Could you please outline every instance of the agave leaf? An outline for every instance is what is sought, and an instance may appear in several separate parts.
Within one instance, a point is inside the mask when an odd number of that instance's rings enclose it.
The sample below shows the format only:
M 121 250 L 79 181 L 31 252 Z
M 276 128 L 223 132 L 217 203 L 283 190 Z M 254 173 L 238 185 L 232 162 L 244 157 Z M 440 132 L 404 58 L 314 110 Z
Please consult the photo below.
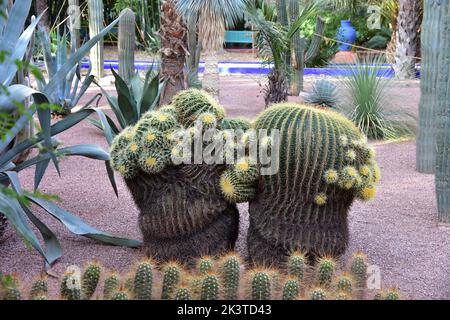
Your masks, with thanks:
M 95 111 L 91 109 L 85 109 L 71 114 L 58 122 L 51 126 L 50 130 L 51 136 L 53 136 L 66 130 L 70 128 L 86 118 L 90 115 Z M 4 154 L 0 156 L 0 164 L 8 162 L 12 160 L 17 154 L 21 153 L 36 144 L 43 141 L 44 138 L 42 133 L 40 133 L 33 140 L 29 139 L 22 142 L 14 147 L 10 149 Z
M 46 250 L 46 255 L 49 265 L 56 261 L 62 254 L 61 246 L 55 234 L 41 221 L 34 215 L 28 207 L 21 203 L 20 202 L 21 207 L 26 214 L 30 220 L 36 227 L 42 235 L 45 244 Z M 12 187 L 16 193 L 22 196 L 23 192 L 21 187 L 19 178 L 16 172 L 5 172 L 9 178 Z
M 121 127 L 124 128 L 128 125 L 125 118 L 119 106 L 117 97 L 112 96 L 107 93 L 98 83 L 96 83 L 97 85 L 101 90 L 103 94 L 106 98 L 117 118 Z
M 90 75 L 86 77 L 83 82 L 79 92 L 75 100 L 73 100 L 73 106 L 76 106 L 81 98 L 87 90 L 93 81 L 94 81 L 95 77 L 94 75 Z
M 131 247 L 138 247 L 142 244 L 140 241 L 121 238 L 115 237 L 107 233 L 100 231 L 85 223 L 83 220 L 76 216 L 63 209 L 51 202 L 31 196 L 27 196 L 31 201 L 38 205 L 45 210 L 55 218 L 65 225 L 72 233 L 83 236 L 103 242 L 108 244 L 120 246 Z
M 120 108 L 125 119 L 127 124 L 133 124 L 138 121 L 137 110 L 136 104 L 132 96 L 129 88 L 123 79 L 111 68 L 111 70 L 115 78 L 115 85 L 118 96 L 117 97 L 118 101 L 118 105 Z
M 100 127 L 99 127 L 103 132 L 105 136 L 109 146 L 111 146 L 113 140 L 115 135 L 112 128 L 111 129 L 110 121 L 102 110 L 98 108 L 93 109 L 95 110 L 99 117 L 100 121 L 98 121 Z M 90 119 L 88 120 L 92 120 L 94 119 Z
M 2 193 L 0 193 L 0 210 L 7 218 L 9 222 L 13 225 L 17 232 L 21 235 L 23 239 L 39 252 L 44 259 L 49 263 L 51 259 L 47 256 L 37 238 L 26 219 L 26 214 L 23 210 L 19 203 L 16 199 L 8 197 Z
M 17 109 L 15 102 L 23 102 L 27 98 L 34 94 L 40 93 L 39 92 L 27 86 L 20 84 L 15 84 L 8 87 L 7 90 L 9 93 L 9 95 L 1 94 L 0 97 L 0 111 L 12 112 Z
M 66 76 L 70 71 L 89 51 L 95 44 L 109 32 L 117 24 L 121 17 L 121 14 L 119 17 L 106 27 L 88 41 L 75 52 L 65 64 L 61 66 L 49 82 L 45 88 L 43 93 L 49 94 L 55 91 L 58 85 L 62 81 L 64 81 Z
M 160 93 L 159 82 L 159 76 L 154 76 L 148 84 L 144 89 L 144 92 L 140 106 L 140 111 L 141 115 L 148 111 L 152 109 L 156 106 L 155 101 L 158 102 Z

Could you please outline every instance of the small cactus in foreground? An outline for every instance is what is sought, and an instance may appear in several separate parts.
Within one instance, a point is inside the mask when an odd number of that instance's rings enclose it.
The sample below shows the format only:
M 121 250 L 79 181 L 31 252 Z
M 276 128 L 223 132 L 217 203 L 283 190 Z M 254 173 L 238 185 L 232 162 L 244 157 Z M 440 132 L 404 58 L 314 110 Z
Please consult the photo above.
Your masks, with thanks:
M 190 300 L 192 299 L 190 289 L 186 287 L 181 287 L 177 289 L 174 298 L 174 300 Z
M 209 274 L 204 277 L 202 284 L 201 293 L 201 300 L 218 300 L 219 298 L 219 277 L 214 274 Z
M 181 269 L 179 265 L 174 262 L 172 262 L 167 264 L 164 268 L 163 273 L 164 273 L 163 280 L 163 286 L 162 290 L 161 299 L 171 299 L 175 289 L 178 284 L 180 280 L 181 273 Z
M 32 285 L 30 293 L 30 297 L 31 299 L 35 299 L 39 297 L 47 296 L 48 292 L 48 284 L 47 279 L 44 275 L 35 280 Z
M 206 256 L 202 256 L 198 261 L 198 271 L 202 274 L 207 274 L 207 273 L 212 271 L 213 266 L 214 262 L 212 258 L 213 257 Z
M 101 271 L 102 273 L 102 268 L 98 262 L 93 261 L 88 264 L 83 273 L 81 281 L 82 281 L 82 299 L 89 300 L 93 295 L 97 287 L 100 277 Z
M 400 295 L 398 290 L 395 288 L 393 288 L 388 290 L 385 296 L 385 300 L 398 300 L 400 299 Z
M 119 289 L 120 285 L 120 279 L 119 275 L 115 272 L 112 272 L 105 278 L 104 283 L 104 288 L 103 295 L 104 299 L 108 300 L 112 298 L 113 294 Z
M 272 297 L 272 283 L 270 273 L 270 271 L 260 270 L 256 270 L 251 273 L 250 279 L 251 291 L 251 300 L 270 300 Z
M 229 254 L 224 256 L 219 263 L 220 265 L 221 278 L 223 286 L 224 296 L 225 300 L 234 300 L 238 298 L 238 294 L 240 278 L 240 269 L 241 261 L 239 256 L 235 254 Z
M 325 286 L 329 286 L 330 285 L 336 268 L 336 264 L 335 260 L 329 257 L 319 258 L 317 269 L 317 275 L 318 283 L 321 285 Z
M 351 295 L 353 291 L 353 278 L 345 274 L 342 275 L 338 276 L 336 280 L 336 287 L 337 291 L 338 291 Z
M 125 290 L 120 290 L 118 291 L 117 291 L 112 295 L 111 300 L 130 300 L 130 294 Z
M 151 300 L 152 293 L 153 277 L 153 271 L 154 265 L 153 261 L 147 259 L 143 259 L 137 266 L 134 281 L 134 288 L 135 298 L 138 300 Z
M 304 279 L 305 275 L 305 271 L 307 263 L 305 255 L 301 252 L 295 251 L 290 255 L 287 266 L 289 275 L 290 275 L 298 279 L 298 281 L 302 281 Z
M 290 278 L 285 282 L 283 290 L 283 297 L 282 295 L 283 300 L 294 300 L 299 296 L 300 290 L 300 285 L 297 279 L 293 278 Z
M 321 288 L 317 288 L 312 290 L 311 291 L 309 295 L 310 300 L 327 300 L 328 296 L 328 293 L 323 289 Z
M 357 253 L 352 256 L 350 269 L 353 277 L 354 277 L 356 286 L 359 288 L 365 288 L 366 284 L 367 274 L 368 263 L 367 262 L 367 257 L 364 253 L 358 252 L 360 253 Z
M 62 298 L 69 300 L 80 300 L 81 298 L 81 279 L 80 275 L 76 272 L 70 271 L 71 270 L 67 271 L 63 277 L 61 285 L 61 294 Z

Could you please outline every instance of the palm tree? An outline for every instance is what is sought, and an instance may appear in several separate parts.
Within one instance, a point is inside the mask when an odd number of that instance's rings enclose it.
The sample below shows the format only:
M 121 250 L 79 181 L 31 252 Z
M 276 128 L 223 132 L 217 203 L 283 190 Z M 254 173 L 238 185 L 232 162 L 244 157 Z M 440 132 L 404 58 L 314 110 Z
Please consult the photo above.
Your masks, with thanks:
M 186 20 L 190 19 L 194 16 L 198 17 L 198 25 L 199 41 L 205 53 L 205 69 L 203 81 L 203 88 L 218 99 L 219 95 L 218 51 L 223 48 L 226 27 L 227 28 L 233 27 L 243 16 L 246 6 L 246 0 L 177 0 L 177 8 Z
M 186 52 L 187 42 L 186 27 L 181 16 L 177 13 L 175 5 L 176 0 L 161 0 L 160 3 L 161 12 L 160 19 L 160 29 L 159 33 L 161 40 L 161 47 L 160 51 L 161 59 L 161 78 L 166 84 L 161 95 L 161 100 L 163 104 L 170 103 L 174 95 L 179 91 L 185 89 L 184 78 L 184 65 Z
M 398 79 L 411 79 L 415 78 L 415 64 L 416 60 L 415 58 L 417 50 L 418 32 L 420 25 L 420 0 L 399 0 L 399 12 L 397 21 L 398 31 L 396 35 L 397 43 L 394 70 Z
M 280 18 L 277 15 L 277 22 L 269 13 L 273 11 L 266 7 L 259 9 L 253 4 L 249 4 L 247 8 L 246 17 L 252 25 L 257 34 L 256 41 L 256 46 L 259 52 L 260 56 L 265 57 L 273 66 L 272 70 L 268 77 L 268 83 L 265 89 L 265 99 L 266 107 L 271 104 L 286 101 L 288 96 L 289 88 L 289 77 L 292 72 L 290 57 L 294 38 L 299 32 L 301 27 L 307 19 L 317 14 L 317 10 L 318 6 L 317 2 L 308 1 L 302 9 L 298 13 L 296 19 L 287 24 L 285 20 L 284 13 L 280 16 L 283 23 L 279 22 Z

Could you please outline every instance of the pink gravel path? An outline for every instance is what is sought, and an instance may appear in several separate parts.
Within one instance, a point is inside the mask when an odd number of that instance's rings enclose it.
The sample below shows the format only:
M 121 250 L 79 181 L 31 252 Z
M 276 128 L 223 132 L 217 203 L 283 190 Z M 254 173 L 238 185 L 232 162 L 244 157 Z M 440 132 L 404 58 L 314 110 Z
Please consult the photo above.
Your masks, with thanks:
M 441 299 L 450 298 L 450 233 L 437 227 L 433 176 L 415 173 L 415 142 L 403 142 L 387 144 L 376 144 L 377 156 L 383 174 L 377 199 L 369 204 L 356 203 L 351 212 L 349 221 L 351 237 L 349 252 L 361 249 L 368 254 L 371 262 L 381 268 L 382 284 L 386 286 L 397 285 L 410 298 Z M 60 179 L 54 169 L 50 168 L 45 175 L 42 185 L 42 192 L 59 195 L 62 200 L 62 206 L 96 227 L 114 234 L 139 239 L 140 235 L 137 226 L 137 211 L 123 181 L 118 177 L 119 198 L 116 198 L 111 188 L 102 162 L 73 157 L 62 161 L 61 166 L 62 175 Z M 57 234 L 63 247 L 63 256 L 53 268 L 53 272 L 60 274 L 71 264 L 81 265 L 93 258 L 100 260 L 108 268 L 126 271 L 142 254 L 141 249 L 130 249 L 101 245 L 88 239 L 73 236 L 58 223 L 42 214 L 40 215 Z M 263 109 L 263 100 L 260 88 L 254 77 L 224 77 L 221 82 L 222 89 L 221 101 L 231 117 L 241 115 L 252 118 Z M 15 233 L 9 230 L 5 239 L 0 244 L 0 271 L 9 273 L 18 272 L 25 284 L 29 284 L 34 276 L 43 270 L 42 260 L 38 254 L 27 248 Z M 106 143 L 100 132 L 85 122 L 60 135 L 66 146 L 82 143 L 96 143 L 107 149 Z M 395 90 L 396 100 L 416 115 L 420 91 L 417 85 Z M 245 252 L 245 237 L 248 220 L 247 205 L 240 205 L 242 217 L 241 232 L 237 250 Z M 27 189 L 32 187 L 32 171 L 26 171 L 20 175 Z M 51 291 L 57 292 L 57 281 L 51 280 Z M 103 99 L 102 106 L 107 106 Z

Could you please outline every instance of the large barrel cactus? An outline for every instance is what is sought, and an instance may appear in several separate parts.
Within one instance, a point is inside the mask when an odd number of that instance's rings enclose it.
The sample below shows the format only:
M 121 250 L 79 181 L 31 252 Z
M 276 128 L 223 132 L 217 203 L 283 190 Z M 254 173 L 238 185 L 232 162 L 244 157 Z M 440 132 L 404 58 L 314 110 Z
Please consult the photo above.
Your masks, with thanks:
M 310 259 L 323 255 L 339 256 L 346 250 L 348 238 L 347 214 L 355 198 L 369 200 L 375 196 L 375 185 L 380 177 L 379 169 L 374 159 L 374 151 L 368 146 L 365 138 L 352 122 L 337 113 L 294 104 L 279 104 L 271 107 L 260 115 L 255 124 L 255 129 L 279 130 L 280 139 L 279 154 L 279 171 L 273 175 L 260 176 L 256 196 L 250 203 L 250 223 L 248 235 L 249 258 L 252 263 L 277 265 L 285 263 L 290 253 L 295 250 L 306 252 Z
M 179 261 L 190 262 L 196 257 L 207 254 L 214 255 L 233 248 L 238 234 L 239 215 L 235 204 L 228 202 L 222 194 L 220 182 L 222 173 L 227 169 L 225 164 L 193 164 L 186 163 L 175 165 L 173 156 L 177 156 L 180 144 L 179 133 L 190 133 L 200 129 L 193 126 L 196 120 L 200 121 L 205 128 L 214 129 L 220 134 L 222 125 L 226 128 L 231 120 L 224 120 L 224 110 L 216 101 L 202 91 L 191 89 L 180 93 L 173 99 L 173 105 L 161 107 L 159 110 L 146 113 L 134 127 L 129 127 L 116 137 L 111 148 L 111 156 L 113 167 L 123 176 L 136 204 L 140 211 L 139 222 L 148 254 L 162 260 L 175 259 Z

